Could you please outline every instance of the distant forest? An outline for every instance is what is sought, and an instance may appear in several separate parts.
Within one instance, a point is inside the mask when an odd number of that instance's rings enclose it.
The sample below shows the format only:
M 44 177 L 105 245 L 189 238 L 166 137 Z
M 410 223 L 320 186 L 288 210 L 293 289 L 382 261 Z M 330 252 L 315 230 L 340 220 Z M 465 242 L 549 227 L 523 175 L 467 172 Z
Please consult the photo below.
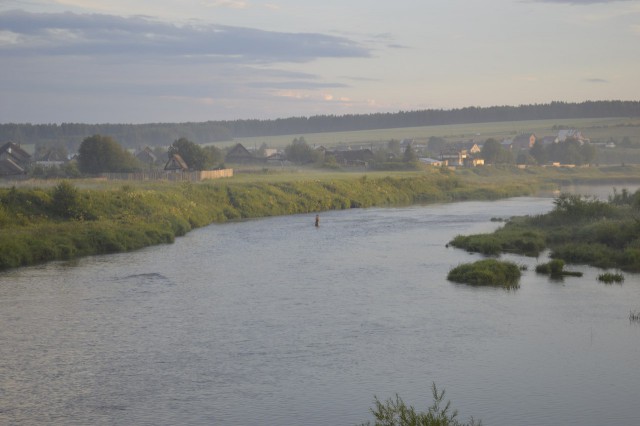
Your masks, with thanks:
M 210 121 L 198 123 L 105 124 L 64 123 L 60 124 L 0 124 L 0 143 L 11 141 L 18 143 L 45 146 L 63 145 L 71 152 L 75 151 L 84 138 L 97 134 L 110 136 L 124 146 L 130 148 L 138 148 L 146 146 L 167 146 L 182 137 L 199 144 L 231 140 L 236 137 L 288 135 L 299 135 L 311 133 L 350 131 L 455 124 L 553 119 L 622 117 L 640 117 L 640 101 L 590 101 L 581 103 L 554 102 L 547 104 L 539 104 L 514 106 L 472 107 L 447 110 L 437 109 L 353 115 L 325 115 L 267 120 L 256 120 Z

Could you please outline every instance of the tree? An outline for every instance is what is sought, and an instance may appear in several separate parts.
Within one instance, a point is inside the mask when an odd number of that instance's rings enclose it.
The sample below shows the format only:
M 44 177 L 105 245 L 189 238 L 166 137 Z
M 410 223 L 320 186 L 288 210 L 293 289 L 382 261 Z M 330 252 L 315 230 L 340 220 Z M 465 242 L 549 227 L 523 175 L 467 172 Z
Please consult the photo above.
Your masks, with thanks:
M 207 154 L 200 145 L 194 143 L 183 137 L 173 142 L 168 151 L 169 157 L 177 153 L 184 160 L 190 169 L 195 170 L 205 170 L 209 165 L 209 159 Z
M 401 151 L 401 146 L 400 141 L 399 141 L 395 139 L 391 139 L 387 144 L 387 149 L 390 153 L 395 155 L 399 155 Z
M 490 138 L 485 141 L 481 153 L 482 158 L 489 164 L 508 163 L 513 163 L 514 161 L 513 154 L 508 150 L 503 147 L 495 138 Z
M 214 167 L 220 165 L 224 160 L 224 155 L 221 149 L 213 145 L 209 145 L 204 147 L 204 151 L 207 157 L 207 163 L 209 167 Z
M 299 138 L 294 138 L 291 145 L 285 146 L 285 154 L 289 160 L 295 163 L 301 164 L 305 164 L 314 162 L 318 160 L 319 156 L 318 152 L 312 149 L 305 141 L 304 136 Z
M 536 141 L 533 146 L 530 150 L 530 154 L 536 161 L 540 165 L 546 164 L 548 160 L 547 156 L 547 152 L 545 148 L 541 142 Z
M 445 149 L 446 145 L 446 141 L 445 139 L 441 137 L 432 136 L 428 138 L 427 147 L 429 151 L 432 155 L 437 155 L 439 154 Z
M 141 166 L 132 154 L 125 150 L 115 141 L 111 137 L 99 135 L 95 135 L 84 139 L 79 148 L 78 165 L 80 172 L 88 174 L 93 174 L 107 172 L 130 172 L 140 170 Z
M 259 157 L 266 157 L 266 150 L 268 149 L 268 145 L 267 144 L 263 142 L 259 148 L 257 152 L 257 153 Z
M 416 153 L 411 144 L 408 144 L 405 149 L 403 157 L 403 161 L 408 163 L 415 162 L 417 161 L 418 157 Z
M 500 154 L 500 150 L 503 149 L 499 142 L 495 139 L 491 138 L 486 140 L 482 148 L 481 155 L 484 160 L 488 163 L 495 163 L 498 158 Z

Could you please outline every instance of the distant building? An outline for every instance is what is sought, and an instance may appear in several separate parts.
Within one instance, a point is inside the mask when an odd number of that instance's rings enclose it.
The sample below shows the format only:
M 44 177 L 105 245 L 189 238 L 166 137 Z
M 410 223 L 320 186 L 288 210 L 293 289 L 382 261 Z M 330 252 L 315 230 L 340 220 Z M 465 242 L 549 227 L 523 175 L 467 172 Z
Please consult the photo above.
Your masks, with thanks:
M 514 151 L 524 150 L 528 150 L 532 148 L 536 141 L 536 137 L 535 134 L 529 133 L 523 133 L 516 136 L 512 141 L 511 145 L 511 149 Z
M 242 144 L 238 143 L 232 148 L 228 151 L 225 157 L 225 162 L 234 163 L 251 163 L 257 160 Z
M 188 171 L 189 167 L 187 164 L 179 154 L 172 154 L 165 165 L 164 170 L 171 171 Z
M 563 129 L 558 132 L 558 135 L 555 140 L 556 143 L 564 142 L 569 139 L 577 140 L 581 145 L 585 143 L 589 143 L 590 141 L 589 139 L 583 136 L 581 132 L 575 129 Z
M 445 164 L 442 162 L 444 161 L 431 158 L 419 158 L 419 162 L 426 165 L 431 166 L 437 167 L 442 166 Z
M 141 163 L 146 164 L 150 166 L 157 163 L 158 162 L 158 158 L 150 147 L 148 147 L 148 146 L 138 152 L 135 156 Z
M 370 148 L 364 148 L 366 149 L 350 150 L 346 150 L 326 151 L 325 155 L 330 155 L 335 158 L 337 163 L 347 166 L 362 166 L 367 167 L 370 161 L 374 159 L 374 155 Z
M 43 155 L 35 161 L 35 164 L 44 168 L 59 167 L 63 165 L 68 161 L 67 158 L 62 155 L 59 151 L 53 150 L 49 150 Z
M 6 176 L 26 174 L 27 169 L 31 162 L 31 155 L 24 150 L 19 145 L 12 142 L 9 142 L 0 147 L 0 176 Z

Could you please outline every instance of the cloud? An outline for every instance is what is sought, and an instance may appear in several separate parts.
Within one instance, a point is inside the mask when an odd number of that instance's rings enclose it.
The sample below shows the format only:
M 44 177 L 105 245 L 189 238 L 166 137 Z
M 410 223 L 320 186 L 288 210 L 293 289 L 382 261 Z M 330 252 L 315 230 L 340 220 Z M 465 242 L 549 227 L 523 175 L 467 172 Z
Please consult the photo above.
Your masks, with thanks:
M 102 14 L 48 13 L 32 13 L 16 10 L 0 13 L 0 29 L 3 35 L 2 40 L 12 40 L 12 43 L 0 43 L 0 55 L 57 55 L 86 56 L 119 55 L 175 57 L 197 57 L 208 58 L 222 57 L 248 62 L 305 62 L 320 58 L 370 57 L 369 49 L 348 38 L 316 33 L 288 33 L 212 24 L 206 25 L 175 25 L 140 16 L 134 17 L 122 17 Z
M 583 5 L 603 3 L 611 3 L 625 1 L 633 1 L 631 0 L 528 0 L 532 2 L 543 3 L 553 3 L 562 4 Z
M 590 78 L 586 80 L 586 81 L 590 83 L 609 83 L 609 81 L 605 79 L 599 78 Z
M 238 0 L 216 0 L 214 1 L 203 2 L 203 5 L 207 7 L 222 7 L 236 9 L 244 9 L 248 8 L 248 4 L 246 1 Z
M 249 87 L 273 89 L 305 90 L 311 90 L 329 88 L 345 88 L 350 86 L 339 83 L 334 83 L 312 82 L 302 80 L 304 81 L 286 81 L 274 82 L 270 81 L 249 83 Z

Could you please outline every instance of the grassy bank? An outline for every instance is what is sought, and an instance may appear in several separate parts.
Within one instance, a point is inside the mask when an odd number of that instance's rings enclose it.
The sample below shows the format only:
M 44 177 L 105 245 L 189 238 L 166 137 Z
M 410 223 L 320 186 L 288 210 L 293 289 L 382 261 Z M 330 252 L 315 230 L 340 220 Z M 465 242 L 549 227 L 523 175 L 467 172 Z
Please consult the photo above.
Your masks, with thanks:
M 504 252 L 511 252 L 531 256 L 537 256 L 546 248 L 551 248 L 551 257 L 575 264 L 585 264 L 602 268 L 617 268 L 627 271 L 640 272 L 640 190 L 634 194 L 623 191 L 612 195 L 608 202 L 587 198 L 577 195 L 562 194 L 554 202 L 556 207 L 549 213 L 542 215 L 513 218 L 492 234 L 479 234 L 467 236 L 458 236 L 449 244 L 470 251 L 493 255 Z
M 409 175 L 339 176 L 327 175 L 322 178 L 273 181 L 258 179 L 246 181 L 224 180 L 201 183 L 149 183 L 127 184 L 79 182 L 74 184 L 65 181 L 46 187 L 1 188 L 0 196 L 0 270 L 55 260 L 64 260 L 89 255 L 129 251 L 156 244 L 168 243 L 192 229 L 212 223 L 251 218 L 377 206 L 391 206 L 476 199 L 485 200 L 530 194 L 536 190 L 535 184 L 516 182 L 504 185 L 466 181 L 445 170 Z

